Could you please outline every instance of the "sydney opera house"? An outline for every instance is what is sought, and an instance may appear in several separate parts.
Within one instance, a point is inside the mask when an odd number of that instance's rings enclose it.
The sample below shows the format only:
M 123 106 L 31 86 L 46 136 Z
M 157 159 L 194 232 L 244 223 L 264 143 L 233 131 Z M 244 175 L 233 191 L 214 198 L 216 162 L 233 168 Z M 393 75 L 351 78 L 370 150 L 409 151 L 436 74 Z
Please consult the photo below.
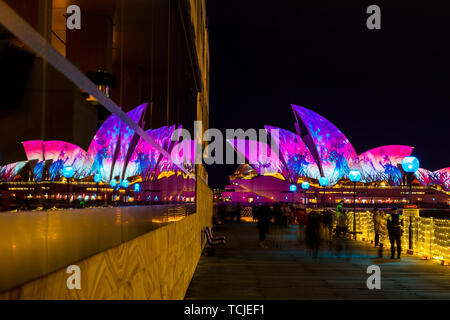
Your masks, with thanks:
M 348 175 L 351 170 L 358 170 L 361 174 L 361 180 L 357 185 L 356 202 L 361 205 L 409 203 L 409 189 L 401 163 L 404 158 L 412 155 L 414 147 L 399 145 L 390 145 L 377 147 L 358 155 L 350 142 L 338 128 L 322 116 L 304 107 L 292 105 L 295 118 L 296 133 L 280 128 L 264 126 L 272 143 L 247 140 L 243 142 L 236 139 L 228 142 L 233 145 L 235 151 L 246 157 L 246 164 L 241 165 L 234 174 L 230 176 L 230 183 L 221 195 L 224 201 L 245 203 L 268 202 L 306 202 L 311 204 L 324 202 L 331 205 L 343 200 L 347 203 L 353 203 L 353 195 L 354 187 Z M 433 172 L 420 167 L 415 173 L 412 180 L 412 202 L 421 205 L 429 204 L 446 206 L 450 204 L 450 167 Z M 321 177 L 328 177 L 328 184 L 324 189 L 318 182 Z M 306 191 L 301 189 L 301 185 L 305 180 L 312 186 Z M 274 141 L 279 150 L 272 150 Z
M 184 165 L 185 171 L 165 157 L 112 114 L 102 125 L 94 137 L 87 151 L 73 144 L 62 141 L 49 141 L 35 140 L 22 142 L 27 160 L 5 165 L 0 168 L 0 202 L 3 208 L 13 207 L 25 199 L 29 202 L 44 197 L 49 201 L 66 203 L 68 195 L 71 201 L 111 200 L 113 196 L 125 202 L 166 203 L 182 203 L 195 201 L 195 182 L 187 173 L 193 172 L 193 166 L 188 163 Z M 172 136 L 176 129 L 175 125 L 146 131 L 168 154 L 176 150 L 176 154 L 183 156 L 183 147 L 187 142 L 172 142 Z M 127 113 L 135 122 L 142 126 L 147 104 L 143 104 Z M 67 181 L 63 174 L 64 167 L 71 167 L 73 174 L 70 183 L 70 194 L 66 189 Z M 124 189 L 123 181 L 128 182 Z

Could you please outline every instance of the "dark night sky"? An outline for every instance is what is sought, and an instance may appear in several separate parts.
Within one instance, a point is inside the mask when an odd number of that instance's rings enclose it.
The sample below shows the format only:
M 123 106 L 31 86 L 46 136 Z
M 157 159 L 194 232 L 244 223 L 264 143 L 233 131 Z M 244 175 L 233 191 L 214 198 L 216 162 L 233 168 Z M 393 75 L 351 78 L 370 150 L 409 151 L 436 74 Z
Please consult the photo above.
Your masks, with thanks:
M 266 124 L 294 131 L 294 120 L 290 104 L 305 106 L 319 113 L 336 125 L 350 140 L 358 154 L 374 147 L 390 144 L 401 144 L 415 146 L 414 154 L 421 160 L 421 166 L 433 171 L 450 165 L 450 142 L 449 138 L 450 116 L 450 25 L 447 8 L 433 1 L 418 1 L 416 5 L 409 1 L 397 0 L 390 3 L 371 1 L 316 1 L 208 0 L 211 62 L 211 127 L 223 130 L 227 128 L 262 128 Z M 226 176 L 235 170 L 236 166 L 216 165 L 208 167 L 210 186 L 223 187 L 227 182 Z M 381 7 L 382 30 L 367 30 L 366 25 L 366 9 L 372 3 Z

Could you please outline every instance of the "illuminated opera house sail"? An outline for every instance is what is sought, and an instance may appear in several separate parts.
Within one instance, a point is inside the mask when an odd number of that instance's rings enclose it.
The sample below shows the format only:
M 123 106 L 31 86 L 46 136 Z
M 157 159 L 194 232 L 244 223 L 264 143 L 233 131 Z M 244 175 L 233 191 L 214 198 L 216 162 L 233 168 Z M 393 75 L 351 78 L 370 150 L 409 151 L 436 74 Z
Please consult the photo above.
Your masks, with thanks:
M 245 155 L 247 162 L 246 167 L 250 166 L 253 170 L 247 170 L 240 167 L 237 173 L 229 178 L 233 181 L 230 188 L 235 189 L 240 185 L 239 181 L 250 185 L 240 190 L 250 192 L 255 188 L 247 180 L 263 177 L 269 177 L 284 181 L 286 185 L 300 183 L 307 180 L 318 185 L 317 181 L 322 177 L 327 177 L 329 182 L 327 186 L 332 187 L 348 181 L 350 170 L 358 170 L 362 177 L 361 182 L 370 185 L 400 186 L 405 184 L 405 173 L 402 168 L 401 163 L 404 158 L 412 155 L 414 147 L 399 145 L 390 145 L 377 147 L 358 155 L 351 143 L 335 125 L 316 112 L 300 106 L 292 105 L 295 121 L 295 132 L 269 126 L 265 126 L 267 134 L 278 145 L 278 150 L 272 150 L 269 144 L 247 140 L 245 144 L 239 140 L 228 141 L 235 149 L 237 153 Z M 433 186 L 444 191 L 450 191 L 450 168 L 443 169 L 433 172 L 420 168 L 414 175 L 414 185 Z M 273 185 L 279 183 L 272 179 L 268 184 Z M 226 196 L 231 198 L 230 193 L 225 192 Z M 247 176 L 242 172 L 248 172 Z M 266 196 L 265 198 L 275 198 Z

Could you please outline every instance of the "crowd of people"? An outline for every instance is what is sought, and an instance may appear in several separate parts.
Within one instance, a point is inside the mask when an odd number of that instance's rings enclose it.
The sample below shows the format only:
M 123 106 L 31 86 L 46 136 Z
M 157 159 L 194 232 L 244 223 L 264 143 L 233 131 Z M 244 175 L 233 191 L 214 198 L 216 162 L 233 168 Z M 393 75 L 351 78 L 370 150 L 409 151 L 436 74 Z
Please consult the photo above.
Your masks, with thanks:
M 287 203 L 262 204 L 258 205 L 254 204 L 251 209 L 253 221 L 256 223 L 259 235 L 259 245 L 263 248 L 267 248 L 269 244 L 267 240 L 268 232 L 271 236 L 271 244 L 276 247 L 283 246 L 282 240 L 283 228 L 287 228 L 292 224 L 298 225 L 298 239 L 300 243 L 308 246 L 316 256 L 319 249 L 323 244 L 327 244 L 330 248 L 334 239 L 347 239 L 351 233 L 349 230 L 349 216 L 348 212 L 344 207 L 344 203 L 342 200 L 337 206 L 335 211 L 330 209 L 320 210 L 312 210 L 307 213 L 306 209 Z M 403 231 L 403 218 L 397 208 L 392 208 L 388 211 L 384 212 L 377 209 L 373 209 L 374 245 L 379 248 L 379 258 L 383 257 L 383 249 L 388 238 L 391 245 L 391 259 L 400 259 L 402 247 L 401 244 L 401 239 Z M 227 216 L 230 222 L 240 221 L 242 208 L 240 204 L 224 206 L 219 207 L 219 217 L 224 222 Z

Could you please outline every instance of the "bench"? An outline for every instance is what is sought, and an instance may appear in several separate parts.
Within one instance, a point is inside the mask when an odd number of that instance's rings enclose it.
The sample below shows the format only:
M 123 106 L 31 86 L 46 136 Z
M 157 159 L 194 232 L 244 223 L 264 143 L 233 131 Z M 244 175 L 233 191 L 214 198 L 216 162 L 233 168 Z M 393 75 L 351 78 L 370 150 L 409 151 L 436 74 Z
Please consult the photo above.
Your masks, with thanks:
M 224 236 L 214 236 L 210 228 L 207 226 L 204 231 L 205 233 L 207 242 L 210 247 L 211 250 L 210 250 L 212 254 L 214 252 L 214 248 L 219 245 L 225 245 L 226 243 L 226 237 Z

